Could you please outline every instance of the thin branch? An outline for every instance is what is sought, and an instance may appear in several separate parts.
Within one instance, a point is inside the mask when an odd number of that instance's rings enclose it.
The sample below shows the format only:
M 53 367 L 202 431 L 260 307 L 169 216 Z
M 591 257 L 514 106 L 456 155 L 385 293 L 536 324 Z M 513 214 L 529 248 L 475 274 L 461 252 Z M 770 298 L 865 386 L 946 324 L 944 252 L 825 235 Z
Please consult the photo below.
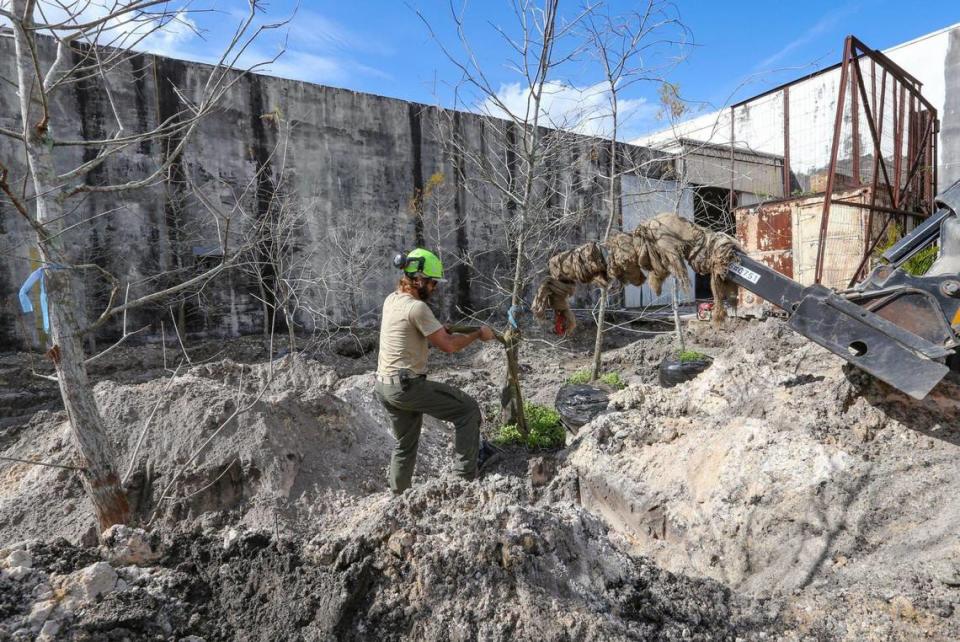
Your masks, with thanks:
M 129 309 L 139 307 L 148 303 L 160 300 L 181 291 L 203 283 L 219 274 L 223 271 L 237 262 L 240 255 L 236 253 L 233 257 L 202 273 L 192 278 L 160 291 L 149 294 L 117 307 L 109 308 L 103 312 L 98 320 L 80 331 L 79 334 L 86 334 L 100 327 L 110 318 Z
M 123 335 L 112 345 L 101 352 L 85 360 L 84 363 L 87 365 L 99 359 L 116 348 L 124 342 L 130 337 L 147 330 L 151 328 L 150 324 L 132 332 L 128 332 L 124 331 Z
M 67 30 L 81 32 L 88 31 L 96 27 L 103 25 L 131 12 L 137 12 L 141 13 L 149 7 L 168 3 L 170 0 L 149 0 L 140 2 L 133 2 L 126 6 L 120 9 L 111 11 L 106 15 L 94 20 L 83 23 L 78 23 L 74 21 L 63 21 L 59 23 L 45 24 L 32 24 L 29 30 L 50 30 L 48 31 Z M 75 37 L 80 34 L 74 34 Z
M 159 513 L 160 505 L 169 497 L 168 492 L 179 479 L 185 471 L 220 433 L 228 425 L 239 415 L 245 413 L 255 406 L 272 383 L 272 379 L 268 380 L 252 400 L 246 405 L 240 405 L 242 393 L 243 378 L 242 370 L 238 387 L 238 393 L 235 410 L 221 424 L 197 449 L 185 463 L 178 468 L 160 494 L 160 498 L 148 524 L 153 522 Z
M 4 460 L 9 461 L 34 465 L 40 466 L 74 470 L 83 471 L 88 470 L 84 467 L 80 467 L 76 466 L 28 460 L 6 456 L 0 456 L 0 460 Z
M 125 486 L 131 475 L 138 457 L 139 451 L 147 431 L 156 413 L 164 399 L 166 394 L 172 385 L 179 372 L 183 362 L 181 361 L 167 383 L 159 396 L 157 401 L 142 428 L 130 460 L 128 468 L 121 481 L 121 486 Z
M 189 494 L 179 498 L 175 496 L 162 496 L 161 499 L 181 502 L 189 499 L 207 490 L 212 487 L 223 478 L 226 473 L 233 468 L 233 466 L 239 462 L 239 458 L 234 458 L 230 463 L 226 465 L 220 474 L 209 483 L 194 491 Z
M 172 308 L 168 308 L 173 324 L 174 329 L 180 346 L 184 356 L 188 364 L 192 365 L 190 358 L 184 346 L 176 319 L 174 318 Z

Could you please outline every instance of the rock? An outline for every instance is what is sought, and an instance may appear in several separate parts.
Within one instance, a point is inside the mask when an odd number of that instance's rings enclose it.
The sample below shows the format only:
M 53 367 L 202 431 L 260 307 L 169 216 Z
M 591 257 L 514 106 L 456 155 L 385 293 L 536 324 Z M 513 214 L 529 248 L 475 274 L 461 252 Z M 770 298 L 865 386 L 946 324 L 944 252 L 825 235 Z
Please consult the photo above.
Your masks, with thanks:
M 49 619 L 51 614 L 55 609 L 58 601 L 50 599 L 41 601 L 34 603 L 27 618 L 28 623 L 34 631 L 40 631 L 44 625 Z
M 396 556 L 402 558 L 406 556 L 410 551 L 415 541 L 415 534 L 401 530 L 393 533 L 389 538 L 387 544 L 388 549 Z
M 118 524 L 110 527 L 101 536 L 102 544 L 100 548 L 101 555 L 113 565 L 148 565 L 160 558 L 160 553 L 154 549 L 149 536 L 145 531 Z
M 179 639 L 179 642 L 206 642 L 204 638 L 199 636 L 191 635 Z
M 85 532 L 80 539 L 81 546 L 89 547 L 96 547 L 99 543 L 99 528 L 95 525 L 91 525 Z
M 528 473 L 532 486 L 542 486 L 547 484 L 553 479 L 556 474 L 557 466 L 556 460 L 551 457 L 536 457 L 531 459 L 528 465 Z
M 954 588 L 960 586 L 960 565 L 952 561 L 945 561 L 933 569 L 933 574 L 936 579 L 946 586 Z
M 89 566 L 73 573 L 66 578 L 65 587 L 70 594 L 78 599 L 89 600 L 94 600 L 114 590 L 117 584 L 118 576 L 112 566 L 106 562 L 97 562 Z
M 238 541 L 240 537 L 240 533 L 237 529 L 233 528 L 229 528 L 224 532 L 223 539 L 223 549 L 228 550 L 234 543 Z
M 48 620 L 43 626 L 37 639 L 39 641 L 44 640 L 55 640 L 58 633 L 61 627 L 60 623 L 54 620 Z
M 4 566 L 9 567 L 26 567 L 27 569 L 32 568 L 32 555 L 26 550 L 19 549 L 11 551 L 6 557 Z
M 24 566 L 16 566 L 5 569 L 2 575 L 17 581 L 21 580 L 32 572 L 32 568 Z

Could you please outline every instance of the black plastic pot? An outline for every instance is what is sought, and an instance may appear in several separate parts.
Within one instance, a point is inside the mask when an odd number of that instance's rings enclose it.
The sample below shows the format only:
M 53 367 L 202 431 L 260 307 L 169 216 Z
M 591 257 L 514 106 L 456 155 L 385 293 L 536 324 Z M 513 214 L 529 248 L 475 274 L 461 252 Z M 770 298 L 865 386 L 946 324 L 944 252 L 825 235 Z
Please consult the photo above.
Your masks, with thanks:
M 560 416 L 561 422 L 569 432 L 576 433 L 577 429 L 590 421 L 606 409 L 609 401 L 609 391 L 603 388 L 582 384 L 565 384 L 559 389 L 555 401 L 555 408 Z
M 659 366 L 659 382 L 662 387 L 669 388 L 679 384 L 693 379 L 708 368 L 712 363 L 712 359 L 708 357 L 697 360 L 690 360 L 681 362 L 679 358 L 675 357 L 668 357 L 661 362 Z

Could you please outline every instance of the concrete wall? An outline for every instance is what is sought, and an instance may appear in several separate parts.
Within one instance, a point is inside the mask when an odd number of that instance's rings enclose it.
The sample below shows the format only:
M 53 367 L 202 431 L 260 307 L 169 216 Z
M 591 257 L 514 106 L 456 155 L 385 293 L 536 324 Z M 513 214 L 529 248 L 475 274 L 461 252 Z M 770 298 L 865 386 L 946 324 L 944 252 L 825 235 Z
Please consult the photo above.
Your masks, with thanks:
M 131 298 L 175 282 L 217 260 L 201 256 L 217 245 L 225 223 L 207 212 L 187 187 L 186 176 L 222 211 L 232 212 L 240 193 L 244 214 L 233 214 L 230 234 L 235 244 L 269 208 L 262 196 L 278 181 L 285 166 L 288 190 L 308 213 L 305 227 L 295 238 L 298 259 L 318 271 L 332 274 L 329 287 L 312 290 L 305 304 L 331 320 L 346 321 L 357 315 L 374 323 L 383 296 L 393 288 L 398 274 L 389 264 L 392 254 L 421 242 L 438 248 L 448 265 L 464 254 L 476 257 L 474 263 L 455 265 L 435 306 L 440 317 L 460 318 L 459 311 L 502 304 L 502 297 L 491 289 L 489 276 L 510 272 L 503 224 L 509 217 L 497 195 L 466 188 L 475 179 L 464 159 L 445 152 L 438 135 L 439 111 L 428 106 L 305 83 L 256 75 L 241 79 L 229 92 L 218 112 L 205 121 L 166 181 L 148 189 L 116 195 L 94 195 L 69 201 L 67 225 L 78 224 L 63 238 L 70 262 L 95 262 L 131 285 Z M 210 69 L 202 65 L 138 54 L 112 71 L 108 78 L 128 132 L 155 126 L 179 109 L 174 87 L 196 96 Z M 262 331 L 263 315 L 259 291 L 249 276 L 237 270 L 175 303 L 174 317 L 182 309 L 188 331 L 196 335 L 227 336 Z M 36 318 L 20 315 L 15 292 L 33 268 L 31 232 L 9 204 L 0 200 L 0 349 L 38 342 Z M 567 188 L 563 207 L 583 213 L 581 224 L 565 232 L 559 243 L 576 243 L 598 237 L 602 182 L 597 178 L 598 164 L 606 161 L 601 141 L 580 137 L 567 155 L 554 160 L 550 179 Z M 53 136 L 58 140 L 111 135 L 115 128 L 105 93 L 96 82 L 80 82 L 57 93 L 52 109 Z M 509 155 L 503 123 L 459 112 L 448 123 L 473 151 L 503 165 Z M 88 177 L 98 185 L 143 177 L 166 152 L 161 142 L 133 146 Z M 107 287 L 91 272 L 77 284 L 91 319 L 106 305 Z M 411 214 L 410 201 L 437 173 L 445 176 L 422 223 Z M 0 138 L 0 158 L 11 167 L 11 184 L 19 186 L 25 177 L 21 151 L 12 140 Z M 157 306 L 131 314 L 130 330 L 149 324 L 156 335 L 161 318 L 173 323 L 167 306 Z M 14 89 L 0 84 L 0 124 L 20 128 Z M 357 273 L 348 275 L 354 287 L 336 283 L 343 250 L 369 259 Z M 279 131 L 271 114 L 280 114 L 294 132 L 284 160 L 274 154 Z M 95 152 L 78 147 L 57 147 L 60 170 L 71 168 Z M 0 37 L 0 75 L 13 78 L 13 43 Z M 43 41 L 40 60 L 52 61 L 52 43 Z M 98 337 L 104 341 L 119 332 L 118 320 Z M 666 171 L 655 163 L 651 173 Z M 650 154 L 634 147 L 632 154 Z M 154 278 L 172 269 L 173 275 Z

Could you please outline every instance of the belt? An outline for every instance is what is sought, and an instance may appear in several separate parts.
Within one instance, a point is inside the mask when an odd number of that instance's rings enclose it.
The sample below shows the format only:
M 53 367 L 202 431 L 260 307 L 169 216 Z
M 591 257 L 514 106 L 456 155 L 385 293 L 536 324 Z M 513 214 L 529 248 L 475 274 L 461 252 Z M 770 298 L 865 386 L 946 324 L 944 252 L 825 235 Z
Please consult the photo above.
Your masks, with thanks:
M 403 377 L 399 375 L 384 375 L 377 373 L 375 376 L 377 382 L 387 385 L 400 385 L 405 381 L 418 378 L 426 378 L 426 375 L 414 375 Z

